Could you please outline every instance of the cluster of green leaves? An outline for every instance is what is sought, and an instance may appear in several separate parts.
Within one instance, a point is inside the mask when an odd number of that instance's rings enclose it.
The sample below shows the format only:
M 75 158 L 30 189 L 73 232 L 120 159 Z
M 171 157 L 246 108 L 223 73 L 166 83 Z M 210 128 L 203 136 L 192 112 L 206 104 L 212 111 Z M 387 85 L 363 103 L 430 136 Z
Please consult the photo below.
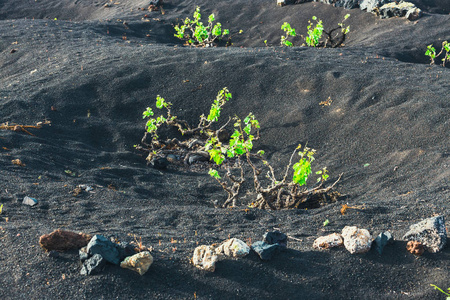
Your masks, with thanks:
M 344 21 L 350 17 L 350 14 L 346 14 L 342 22 L 338 23 L 338 27 L 334 29 L 329 32 L 325 31 L 323 25 L 323 21 L 315 16 L 311 17 L 313 19 L 308 21 L 307 31 L 307 35 L 305 38 L 305 42 L 307 46 L 312 47 L 318 47 L 322 45 L 326 46 L 327 42 L 332 42 L 332 34 L 334 30 L 340 29 L 344 40 L 345 39 L 345 35 L 349 33 L 350 29 L 350 26 L 345 26 Z M 290 47 L 294 45 L 289 39 L 288 41 L 289 37 L 296 37 L 296 32 L 295 28 L 292 28 L 290 24 L 285 21 L 281 27 L 281 28 L 285 33 L 286 35 L 281 36 L 281 45 Z M 323 32 L 329 37 L 326 42 L 322 41 Z M 336 44 L 341 46 L 342 42 Z
M 221 23 L 214 24 L 215 20 L 215 15 L 213 14 L 209 15 L 207 26 L 201 20 L 200 7 L 197 7 L 193 15 L 193 19 L 187 18 L 184 20 L 184 24 L 173 26 L 176 32 L 174 36 L 182 40 L 186 40 L 189 45 L 201 46 L 204 47 L 208 46 L 212 46 L 215 40 L 220 39 L 229 34 L 229 29 L 222 29 Z
M 439 291 L 447 296 L 446 299 L 446 300 L 450 300 L 450 288 L 447 289 L 447 292 L 437 286 L 433 284 L 429 284 L 433 287 L 434 287 L 435 290 L 439 290 Z
M 143 119 L 148 118 L 148 120 L 145 127 L 147 132 L 151 134 L 153 140 L 157 140 L 159 137 L 157 133 L 159 127 L 163 125 L 172 125 L 178 127 L 180 132 L 184 134 L 189 131 L 201 131 L 210 127 L 212 123 L 217 121 L 220 116 L 221 111 L 226 102 L 230 100 L 233 97 L 226 87 L 219 91 L 219 92 L 211 107 L 209 114 L 206 118 L 203 114 L 200 117 L 200 122 L 198 127 L 194 129 L 189 128 L 185 128 L 177 121 L 177 117 L 171 114 L 171 110 L 172 103 L 166 101 L 159 94 L 156 99 L 156 108 L 161 109 L 165 108 L 167 111 L 167 116 L 161 115 L 155 118 L 153 117 L 155 114 L 151 107 L 147 107 L 143 114 Z M 182 123 L 187 123 L 183 121 Z
M 308 148 L 309 147 L 304 147 L 303 151 L 297 153 L 300 157 L 299 161 L 293 165 L 294 172 L 293 177 L 293 182 L 301 186 L 305 185 L 309 175 L 312 173 L 311 168 L 311 164 L 315 159 L 313 155 L 316 153 L 316 150 Z M 321 175 L 321 178 L 318 178 L 317 181 L 326 181 L 329 176 L 326 167 L 321 170 L 316 172 L 316 174 Z M 297 150 L 301 150 L 301 145 L 297 146 Z
M 425 53 L 425 55 L 430 57 L 431 63 L 429 64 L 434 64 L 435 62 L 436 57 L 439 57 L 445 50 L 444 56 L 442 59 L 442 66 L 446 67 L 445 66 L 446 61 L 450 61 L 450 43 L 447 41 L 443 41 L 441 50 L 437 55 L 436 53 L 436 49 L 432 46 L 434 45 L 429 45 L 427 46 L 427 50 Z
M 293 45 L 293 43 L 287 39 L 291 36 L 291 37 L 295 37 L 296 35 L 295 28 L 292 28 L 290 24 L 286 22 L 285 21 L 281 27 L 281 29 L 285 31 L 286 36 L 281 36 L 281 45 L 286 45 L 284 46 L 292 47 Z M 267 44 L 267 39 L 265 42 L 266 46 Z
M 156 118 L 151 118 L 154 114 L 153 110 L 149 107 L 147 107 L 147 108 L 143 113 L 143 119 L 148 118 L 149 118 L 149 119 L 146 124 L 146 131 L 152 135 L 153 139 L 158 139 L 157 131 L 160 126 L 167 123 L 169 119 L 170 120 L 174 120 L 176 117 L 172 116 L 168 116 L 168 118 L 167 118 L 162 115 L 161 115 Z M 170 102 L 166 102 L 165 99 L 158 95 L 157 98 L 156 102 L 156 106 L 158 109 L 162 109 L 163 107 L 169 110 L 172 104 Z
M 251 112 L 243 121 L 237 117 L 234 118 L 235 121 L 234 126 L 235 130 L 230 139 L 228 145 L 221 143 L 214 135 L 207 141 L 205 149 L 207 150 L 210 155 L 210 159 L 220 166 L 225 161 L 226 157 L 231 158 L 246 156 L 250 157 L 253 146 L 253 141 L 256 137 L 251 133 L 257 130 L 259 135 L 260 123 Z M 297 148 L 300 159 L 292 166 L 293 172 L 292 183 L 301 186 L 305 185 L 309 175 L 312 173 L 311 168 L 311 164 L 314 160 L 315 150 L 305 147 L 301 152 L 301 144 Z M 315 173 L 322 176 L 317 181 L 325 181 L 329 177 L 327 169 L 324 168 L 321 170 Z M 208 173 L 213 177 L 217 179 L 221 178 L 217 170 L 211 168 Z M 265 154 L 263 150 L 257 151 L 257 157 L 261 157 Z M 267 161 L 263 159 L 263 164 L 268 165 Z
M 346 14 L 344 17 L 344 20 L 340 23 L 338 23 L 339 27 L 340 27 L 343 34 L 348 34 L 350 31 L 350 24 L 349 26 L 345 26 L 344 21 L 348 19 L 350 16 L 350 14 Z
M 211 107 L 209 114 L 207 118 L 207 121 L 212 122 L 216 122 L 220 116 L 221 111 L 224 104 L 232 98 L 232 94 L 229 92 L 227 88 L 225 88 L 220 91 L 219 92 Z M 203 117 L 202 115 L 201 118 Z
M 253 148 L 253 141 L 256 137 L 251 133 L 253 129 L 259 130 L 260 126 L 258 121 L 251 112 L 244 120 L 245 125 L 243 128 L 241 119 L 237 117 L 234 118 L 234 126 L 235 130 L 231 136 L 228 144 L 221 143 L 216 136 L 211 136 L 206 143 L 205 150 L 210 154 L 210 159 L 220 166 L 225 160 L 226 156 L 229 158 L 239 157 L 250 152 Z M 209 174 L 215 178 L 221 178 L 215 169 L 210 169 Z
M 306 45 L 310 47 L 315 47 L 319 46 L 320 40 L 322 37 L 323 31 L 324 29 L 322 20 L 317 20 L 317 16 L 312 16 L 312 20 L 317 22 L 313 28 L 313 24 L 310 19 L 308 22 L 307 31 L 307 35 L 305 38 Z

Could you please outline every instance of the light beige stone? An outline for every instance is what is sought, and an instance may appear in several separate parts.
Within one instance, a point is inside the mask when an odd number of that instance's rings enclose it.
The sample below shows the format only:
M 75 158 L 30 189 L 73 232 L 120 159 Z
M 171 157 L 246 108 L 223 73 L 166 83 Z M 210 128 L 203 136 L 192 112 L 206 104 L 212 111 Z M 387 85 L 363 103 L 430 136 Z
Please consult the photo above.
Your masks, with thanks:
M 215 250 L 213 246 L 202 245 L 195 248 L 192 260 L 192 262 L 197 268 L 208 271 L 213 272 L 215 271 L 215 265 L 218 260 L 218 256 L 216 255 L 214 250 Z
M 234 238 L 232 238 L 225 241 L 219 246 L 215 249 L 215 253 L 219 255 L 224 255 L 226 256 L 238 258 L 243 257 L 249 254 L 250 248 L 246 243 L 241 240 Z
M 371 247 L 372 241 L 372 237 L 368 230 L 364 229 L 359 229 L 355 226 L 346 226 L 342 231 L 342 236 L 344 240 L 344 245 L 347 250 L 352 254 L 357 253 L 364 253 L 369 251 Z
M 315 240 L 313 244 L 313 248 L 321 250 L 330 248 L 334 247 L 338 247 L 343 245 L 343 239 L 340 233 L 334 233 L 329 235 L 320 237 Z
M 153 262 L 153 258 L 149 251 L 144 251 L 136 254 L 132 256 L 127 257 L 121 262 L 120 266 L 123 268 L 127 268 L 133 270 L 137 272 L 141 275 L 143 275 L 146 273 Z

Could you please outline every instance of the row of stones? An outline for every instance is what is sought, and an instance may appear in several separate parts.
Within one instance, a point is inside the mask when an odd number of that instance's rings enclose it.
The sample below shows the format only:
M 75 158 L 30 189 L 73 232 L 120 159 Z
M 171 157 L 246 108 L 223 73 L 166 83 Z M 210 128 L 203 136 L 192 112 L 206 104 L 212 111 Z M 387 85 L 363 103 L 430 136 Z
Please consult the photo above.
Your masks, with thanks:
M 383 18 L 400 17 L 405 17 L 411 21 L 416 20 L 422 16 L 422 11 L 418 8 L 412 3 L 404 1 L 384 0 L 299 0 L 293 0 L 294 3 L 300 3 L 312 1 L 316 2 L 320 2 L 332 5 L 336 7 L 342 7 L 346 9 L 360 8 L 361 10 L 373 13 Z M 290 0 L 277 0 L 277 5 L 283 6 L 287 4 Z
M 252 248 L 262 260 L 269 260 L 277 253 L 287 248 L 287 236 L 279 231 L 265 233 L 262 241 L 258 241 L 254 243 L 250 247 L 243 241 L 236 238 L 232 238 L 225 241 L 218 246 L 212 245 L 203 245 L 199 246 L 194 250 L 194 254 L 191 262 L 195 266 L 200 269 L 207 271 L 214 272 L 216 264 L 218 261 L 229 258 L 241 258 L 247 256 Z
M 80 249 L 79 253 L 82 264 L 81 274 L 88 275 L 98 272 L 105 264 L 109 263 L 133 270 L 142 275 L 146 273 L 153 262 L 153 258 L 149 251 L 141 246 L 123 242 L 119 243 L 114 242 L 101 235 L 90 236 L 90 235 L 74 233 L 69 231 L 56 230 L 50 234 L 41 236 L 39 243 L 44 249 L 57 256 L 56 251 L 62 251 L 75 248 Z M 265 233 L 262 241 L 258 241 L 249 246 L 241 240 L 234 238 L 226 240 L 219 245 L 200 245 L 194 251 L 192 261 L 193 265 L 200 269 L 213 272 L 217 261 L 228 258 L 240 258 L 249 254 L 251 250 L 255 251 L 262 260 L 269 260 L 277 253 L 287 248 L 287 236 L 279 231 Z M 441 251 L 445 247 L 447 240 L 447 235 L 444 216 L 429 218 L 410 226 L 410 230 L 403 236 L 403 240 L 409 241 L 408 246 L 411 253 L 420 254 L 425 250 L 434 253 Z M 351 254 L 368 252 L 372 247 L 373 240 L 369 231 L 365 229 L 360 229 L 355 226 L 345 226 L 341 232 L 317 238 L 313 244 L 313 248 L 321 250 L 343 245 Z M 393 241 L 392 234 L 388 232 L 383 232 L 375 239 L 376 249 L 381 254 L 385 245 Z
M 248 255 L 252 248 L 262 260 L 268 260 L 276 253 L 287 247 L 287 236 L 280 232 L 276 231 L 267 233 L 263 237 L 263 241 L 254 242 L 250 247 L 240 240 L 235 238 L 231 239 L 225 241 L 217 247 L 204 245 L 197 247 L 194 251 L 192 262 L 197 268 L 211 272 L 215 271 L 216 262 L 225 258 L 240 258 Z M 317 238 L 313 244 L 313 248 L 320 250 L 329 249 L 335 247 L 343 246 L 352 254 L 368 252 L 372 247 L 372 243 L 375 242 L 378 253 L 382 254 L 384 247 L 394 241 L 391 232 L 382 232 L 374 241 L 368 229 L 360 229 L 355 226 L 345 226 L 341 233 L 335 233 Z M 403 236 L 403 240 L 408 241 L 407 250 L 416 255 L 421 255 L 425 249 L 434 254 L 440 251 L 445 247 L 447 240 L 447 236 L 444 217 L 442 216 L 429 218 L 411 226 L 409 231 Z
M 153 262 L 153 258 L 149 251 L 141 251 L 140 246 L 125 242 L 115 243 L 101 235 L 90 236 L 86 234 L 60 230 L 55 230 L 54 232 L 41 236 L 39 242 L 41 247 L 48 251 L 50 256 L 55 257 L 59 256 L 58 251 L 63 251 L 71 249 L 80 249 L 79 254 L 82 265 L 80 273 L 83 275 L 88 275 L 98 273 L 103 267 L 107 263 L 119 265 L 123 268 L 127 268 L 137 272 L 141 275 L 145 274 L 150 266 Z

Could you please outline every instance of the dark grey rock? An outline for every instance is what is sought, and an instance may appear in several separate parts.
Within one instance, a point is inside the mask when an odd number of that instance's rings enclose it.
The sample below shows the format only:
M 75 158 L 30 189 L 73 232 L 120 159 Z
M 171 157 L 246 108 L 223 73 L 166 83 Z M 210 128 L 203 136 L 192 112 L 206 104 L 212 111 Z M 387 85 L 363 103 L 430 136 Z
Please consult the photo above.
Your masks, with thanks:
M 432 217 L 410 226 L 410 230 L 402 238 L 407 241 L 416 241 L 421 243 L 430 253 L 435 253 L 441 250 L 445 247 L 447 240 L 447 235 L 444 216 L 439 216 L 435 217 Z
M 375 245 L 375 248 L 380 255 L 381 255 L 385 246 L 389 244 L 392 244 L 394 241 L 392 234 L 388 231 L 386 231 L 381 233 L 380 233 L 374 241 Z
M 59 252 L 55 250 L 52 250 L 48 252 L 48 256 L 52 258 L 58 258 L 60 256 Z
M 187 163 L 190 165 L 200 162 L 209 161 L 209 157 L 202 154 L 196 153 L 192 153 L 188 156 Z
M 181 158 L 177 155 L 172 154 L 168 154 L 166 158 L 170 163 L 175 163 L 179 161 L 180 159 Z
M 120 243 L 115 245 L 119 253 L 119 260 L 122 261 L 127 257 L 132 256 L 136 254 L 135 248 L 136 247 L 131 244 L 126 242 L 122 242 Z
M 166 169 L 169 164 L 169 161 L 164 157 L 159 157 L 157 158 L 156 158 L 151 161 L 151 166 L 152 164 L 153 168 L 161 170 Z
M 337 0 L 335 4 L 333 5 L 336 7 L 342 7 L 346 9 L 351 9 L 359 7 L 359 0 Z
M 89 258 L 89 254 L 87 252 L 87 247 L 84 247 L 80 249 L 79 252 L 80 261 L 83 262 Z
M 260 241 L 256 241 L 258 242 L 253 243 L 251 247 L 259 256 L 262 260 L 269 260 L 277 253 L 278 253 L 286 248 L 284 247 L 279 244 L 267 244 L 266 242 Z
M 99 254 L 94 254 L 93 256 L 88 259 L 84 261 L 82 268 L 80 272 L 81 275 L 89 275 L 97 273 L 101 271 L 102 267 L 106 264 L 106 260 Z
M 308 2 L 312 2 L 314 0 L 291 0 L 286 2 L 289 4 L 300 4 Z
M 359 6 L 361 10 L 365 10 L 368 12 L 372 12 L 379 7 L 383 6 L 383 5 L 391 2 L 394 0 L 360 0 L 359 2 Z
M 105 237 L 101 235 L 95 235 L 90 241 L 87 247 L 87 253 L 91 256 L 96 254 L 100 254 L 105 260 L 113 264 L 119 265 L 120 261 L 119 252 L 117 248 L 115 243 L 112 242 Z
M 161 5 L 163 1 L 161 0 L 151 0 L 149 5 L 153 5 L 157 6 Z
M 263 237 L 263 241 L 270 245 L 274 244 L 278 244 L 283 247 L 286 248 L 287 246 L 287 235 L 279 231 L 272 231 L 274 232 L 269 232 L 265 233 Z

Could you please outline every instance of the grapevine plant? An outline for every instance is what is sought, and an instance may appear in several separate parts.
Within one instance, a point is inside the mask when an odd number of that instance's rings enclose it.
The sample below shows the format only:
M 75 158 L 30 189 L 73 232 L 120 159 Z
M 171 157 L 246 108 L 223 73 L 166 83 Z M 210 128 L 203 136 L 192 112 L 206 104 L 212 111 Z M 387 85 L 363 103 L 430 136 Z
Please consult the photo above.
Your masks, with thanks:
M 436 53 L 436 49 L 432 46 L 434 45 L 428 45 L 427 48 L 425 55 L 430 57 L 431 63 L 429 64 L 433 64 L 435 63 L 435 59 L 441 55 L 443 52 L 444 54 L 444 56 L 442 60 L 442 66 L 445 67 L 445 65 L 446 61 L 450 61 L 450 43 L 447 41 L 443 41 L 441 50 L 437 55 Z M 444 52 L 445 50 L 445 54 Z
M 201 47 L 206 47 L 213 46 L 216 40 L 220 40 L 225 36 L 229 35 L 229 29 L 222 29 L 221 23 L 215 23 L 215 15 L 213 14 L 209 15 L 207 26 L 201 20 L 200 7 L 197 7 L 193 15 L 193 19 L 187 18 L 184 20 L 184 24 L 180 25 L 175 25 L 174 28 L 176 32 L 174 36 L 182 40 L 186 41 L 188 45 L 191 45 Z
M 180 157 L 188 165 L 190 155 L 196 154 L 207 158 L 210 166 L 209 175 L 217 181 L 227 194 L 227 198 L 221 206 L 236 206 L 236 202 L 248 171 L 253 175 L 253 186 L 257 196 L 250 206 L 265 209 L 297 208 L 313 197 L 325 197 L 338 181 L 340 177 L 329 187 L 323 187 L 329 176 L 326 167 L 315 173 L 319 176 L 316 187 L 310 189 L 306 188 L 307 179 L 311 176 L 315 150 L 299 145 L 292 153 L 288 164 L 281 178 L 277 177 L 274 169 L 265 157 L 265 153 L 261 150 L 254 152 L 254 142 L 260 138 L 260 125 L 254 114 L 249 113 L 243 120 L 237 116 L 230 118 L 221 126 L 217 124 L 219 120 L 223 106 L 233 97 L 227 88 L 223 88 L 218 94 L 211 107 L 208 116 L 201 115 L 198 127 L 190 127 L 187 122 L 173 115 L 171 111 L 171 103 L 158 95 L 156 99 L 156 109 L 166 109 L 166 115 L 156 116 L 152 109 L 148 107 L 143 113 L 143 118 L 148 120 L 146 124 L 146 131 L 140 145 L 135 148 L 149 152 L 147 159 L 151 162 L 166 157 L 170 154 L 174 154 Z M 158 134 L 158 130 L 164 125 L 177 128 L 185 140 L 175 138 L 162 140 Z M 231 135 L 223 133 L 232 120 L 233 122 Z M 149 134 L 151 138 L 147 143 Z M 265 168 L 266 174 L 262 175 Z
M 347 14 L 341 23 L 338 23 L 338 27 L 334 28 L 329 31 L 327 31 L 324 29 L 322 20 L 314 16 L 308 22 L 307 31 L 307 35 L 308 36 L 304 37 L 306 45 L 310 47 L 330 47 L 334 48 L 342 46 L 345 40 L 346 36 L 350 30 L 350 26 L 345 26 L 344 21 L 349 18 L 350 14 Z M 284 22 L 281 28 L 285 33 L 285 36 L 281 36 L 281 45 L 288 46 L 293 46 L 293 42 L 289 41 L 289 37 L 295 37 L 296 35 L 295 28 L 292 28 L 290 24 L 286 22 Z M 324 33 L 326 36 L 326 40 L 321 39 Z

